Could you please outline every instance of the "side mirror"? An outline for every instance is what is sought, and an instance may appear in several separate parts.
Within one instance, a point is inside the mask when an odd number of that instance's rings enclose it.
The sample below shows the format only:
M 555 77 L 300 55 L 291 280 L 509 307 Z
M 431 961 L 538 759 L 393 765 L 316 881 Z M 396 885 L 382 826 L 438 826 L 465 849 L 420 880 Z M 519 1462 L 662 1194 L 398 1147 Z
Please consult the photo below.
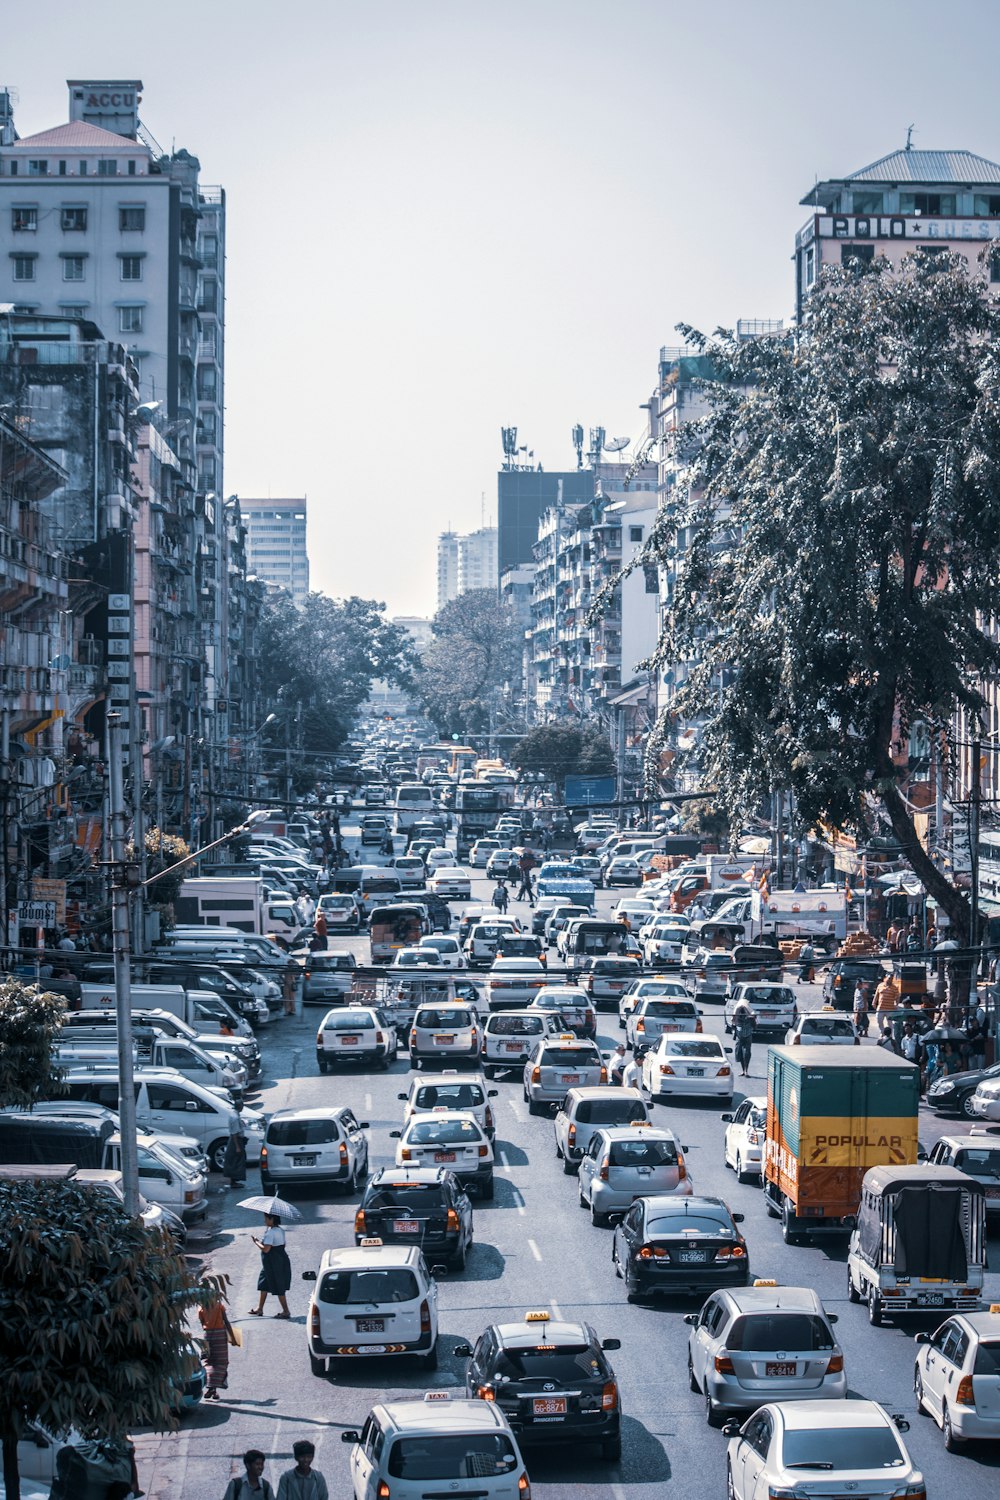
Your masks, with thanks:
M 893 1420 L 899 1432 L 904 1433 L 910 1431 L 910 1423 L 900 1414 L 893 1414 Z
M 317 1279 L 317 1273 L 314 1271 L 306 1271 L 302 1273 L 302 1280 L 315 1282 Z
M 601 1346 L 602 1350 L 613 1352 L 621 1349 L 621 1340 L 617 1338 L 610 1338 L 602 1341 Z
M 358 1431 L 353 1429 L 347 1429 L 341 1432 L 341 1441 L 345 1443 L 356 1443 L 360 1441 L 360 1436 Z
M 732 1217 L 735 1223 L 740 1223 L 744 1222 L 745 1214 L 737 1212 L 732 1214 Z
M 731 1055 L 733 1054 L 733 1048 L 728 1046 L 724 1049 L 726 1054 Z
M 915 1344 L 927 1344 L 931 1342 L 931 1335 L 926 1332 L 919 1332 L 914 1337 Z
M 459 1343 L 452 1351 L 454 1356 L 460 1358 L 471 1358 L 473 1353 L 471 1345 L 467 1343 Z
M 730 1438 L 735 1437 L 740 1435 L 741 1429 L 739 1422 L 732 1420 L 725 1423 L 721 1429 L 723 1434 Z M 344 1437 L 346 1441 L 346 1433 Z
M 727 1113 L 723 1113 L 720 1117 L 723 1122 L 730 1123 L 733 1121 L 733 1114 L 728 1112 Z
M 399 1092 L 396 1097 L 400 1101 L 405 1101 L 409 1098 L 408 1094 L 404 1092 Z
M 436 1279 L 440 1279 L 448 1275 L 448 1267 L 443 1264 L 435 1264 L 430 1267 L 431 1275 Z
M 198 1112 L 198 1102 L 189 1098 L 185 1103 L 185 1110 L 188 1112 Z
M 500 1091 L 496 1089 L 489 1089 L 487 1092 L 488 1097 L 498 1097 Z
M 398 1139 L 401 1138 L 402 1131 L 398 1130 L 393 1130 L 389 1132 L 390 1138 Z
M 358 1129 L 362 1130 L 370 1128 L 370 1122 L 366 1120 L 358 1121 Z
M 698 1322 L 700 1314 L 696 1313 L 689 1313 L 683 1316 L 684 1323 L 694 1327 Z

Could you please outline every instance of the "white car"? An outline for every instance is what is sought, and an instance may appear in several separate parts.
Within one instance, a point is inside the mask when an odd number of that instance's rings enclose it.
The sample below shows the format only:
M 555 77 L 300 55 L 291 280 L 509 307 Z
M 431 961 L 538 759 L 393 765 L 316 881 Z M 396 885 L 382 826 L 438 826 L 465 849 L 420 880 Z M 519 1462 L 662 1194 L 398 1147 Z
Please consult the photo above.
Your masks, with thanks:
M 688 929 L 678 923 L 670 916 L 660 914 L 645 924 L 638 935 L 644 961 L 650 968 L 670 964 L 680 964 Z
M 973 1116 L 977 1118 L 992 1121 L 1000 1121 L 1000 1079 L 986 1079 L 978 1084 L 971 1097 L 969 1107 Z
M 722 1428 L 730 1438 L 727 1457 L 727 1493 L 731 1500 L 758 1500 L 767 1495 L 805 1496 L 807 1483 L 809 1496 L 856 1494 L 866 1500 L 897 1500 L 901 1497 L 924 1500 L 925 1486 L 922 1474 L 917 1470 L 899 1436 L 910 1424 L 889 1415 L 877 1402 L 866 1400 L 822 1399 L 763 1405 L 740 1426 L 734 1419 Z
M 622 996 L 618 1005 L 619 1029 L 625 1029 L 628 1017 L 640 1000 L 653 996 L 685 1000 L 691 1000 L 686 986 L 680 979 L 644 978 L 633 982 Z
M 634 930 L 640 928 L 646 919 L 656 914 L 654 903 L 650 900 L 638 898 L 622 898 L 613 909 L 613 918 L 620 921 L 623 917 L 628 921 L 630 929 Z
M 325 1376 L 329 1369 L 359 1358 L 416 1355 L 423 1370 L 437 1369 L 438 1303 L 437 1284 L 419 1248 L 384 1244 L 379 1238 L 363 1239 L 359 1248 L 341 1248 L 325 1250 L 318 1272 L 304 1272 L 302 1280 L 315 1282 L 307 1319 L 307 1346 L 311 1371 L 315 1376 Z
M 392 869 L 399 879 L 401 885 L 405 888 L 423 888 L 425 884 L 427 871 L 423 861 L 418 855 L 399 855 L 390 860 L 387 867 Z
M 642 1083 L 654 1101 L 678 1096 L 715 1097 L 731 1101 L 734 1087 L 733 1071 L 724 1048 L 717 1038 L 710 1036 L 692 1036 L 681 1033 L 667 1032 L 662 1035 L 656 1047 L 645 1053 L 642 1064 Z
M 368 1174 L 368 1141 L 364 1132 L 369 1128 L 367 1120 L 358 1121 L 352 1110 L 341 1104 L 326 1108 L 277 1110 L 268 1120 L 260 1159 L 261 1183 L 263 1192 L 272 1192 L 291 1182 L 307 1184 L 336 1184 L 349 1193 L 358 1192 Z
M 540 1037 L 563 1030 L 557 1019 L 534 1010 L 523 1009 L 515 1011 L 498 1011 L 485 1018 L 482 1039 L 482 1062 L 486 1078 L 494 1078 L 498 1071 L 520 1067 L 527 1059 Z
M 484 838 L 476 841 L 472 846 L 469 854 L 468 863 L 474 868 L 485 868 L 491 855 L 503 846 L 497 838 Z
M 518 933 L 519 927 L 516 917 L 498 916 L 486 917 L 470 926 L 465 942 L 465 953 L 470 966 L 480 966 L 493 963 L 502 935 Z
M 409 1090 L 398 1094 L 397 1098 L 404 1103 L 404 1125 L 417 1115 L 459 1112 L 472 1115 L 491 1141 L 495 1135 L 495 1122 L 492 1108 L 487 1100 L 497 1097 L 499 1091 L 487 1087 L 485 1077 L 480 1073 L 459 1075 L 455 1070 L 434 1074 L 424 1074 L 411 1082 Z
M 394 955 L 391 966 L 394 969 L 408 969 L 435 968 L 439 967 L 436 956 L 431 950 L 420 946 L 398 949 Z
M 421 1400 L 395 1401 L 374 1406 L 360 1431 L 349 1428 L 341 1433 L 341 1441 L 351 1444 L 350 1465 L 353 1500 L 420 1500 L 429 1493 L 440 1494 L 470 1494 L 470 1479 L 480 1500 L 530 1500 L 530 1484 L 517 1442 L 501 1406 L 495 1401 L 459 1397 L 446 1390 L 430 1390 Z
M 814 1013 L 799 1016 L 797 1023 L 786 1032 L 784 1040 L 786 1045 L 860 1045 L 860 1039 L 850 1018 L 844 1015 L 825 1013 Z
M 445 934 L 428 936 L 421 938 L 418 948 L 434 953 L 436 966 L 442 968 L 465 969 L 466 962 L 457 938 Z
M 336 1064 L 375 1064 L 386 1071 L 398 1054 L 398 1042 L 395 1026 L 387 1012 L 378 1007 L 338 1006 L 329 1011 L 319 1025 L 316 1037 L 316 1056 L 319 1072 L 326 1075 Z
M 521 958 L 495 958 L 485 983 L 485 994 L 491 1011 L 522 1008 L 530 1004 L 547 983 L 546 967 L 539 959 Z
M 540 1113 L 544 1106 L 562 1102 L 571 1087 L 606 1084 L 608 1080 L 607 1069 L 599 1049 L 594 1042 L 578 1038 L 571 1033 L 551 1034 L 536 1044 L 523 1068 L 523 1096 L 531 1114 Z
M 467 1004 L 445 1002 L 440 1004 L 420 1005 L 416 1010 L 409 1037 L 410 1064 L 418 1072 L 425 1062 L 433 1062 L 440 1067 L 453 1059 L 477 1061 L 479 1054 L 479 1032 L 476 1012 Z
M 734 1013 L 738 1003 L 745 1002 L 756 1016 L 755 1037 L 770 1034 L 782 1036 L 790 1029 L 794 1028 L 798 1019 L 795 991 L 788 985 L 770 982 L 738 983 L 726 999 L 724 1013 L 726 1032 L 731 1031 Z
M 701 1033 L 703 1029 L 701 1012 L 690 998 L 680 999 L 655 996 L 642 998 L 626 1019 L 626 1042 L 637 1054 L 656 1045 L 663 1034 L 669 1032 Z
M 395 1162 L 396 1166 L 441 1167 L 454 1174 L 465 1189 L 474 1185 L 483 1199 L 490 1200 L 494 1197 L 494 1155 L 492 1143 L 471 1113 L 457 1111 L 425 1112 L 414 1114 L 401 1130 L 390 1131 L 390 1136 L 398 1141 Z
M 740 1182 L 761 1178 L 764 1147 L 766 1136 L 766 1121 L 767 1101 L 766 1096 L 746 1097 L 732 1114 L 723 1114 L 722 1119 L 727 1125 L 724 1140 L 724 1161 L 726 1166 L 734 1169 Z
M 327 923 L 328 929 L 341 928 L 351 932 L 358 932 L 361 922 L 361 916 L 355 896 L 349 893 L 333 892 L 321 895 L 317 904 L 317 914 L 322 913 Z
M 455 899 L 469 899 L 471 895 L 471 881 L 469 875 L 456 866 L 438 866 L 428 878 L 426 890 L 441 897 Z
M 436 846 L 428 851 L 424 859 L 425 868 L 429 874 L 433 873 L 440 867 L 450 867 L 456 865 L 456 857 L 454 852 L 442 846 Z
M 969 1440 L 1000 1439 L 1000 1318 L 993 1308 L 986 1312 L 955 1314 L 932 1334 L 918 1333 L 915 1338 L 919 1346 L 914 1369 L 914 1390 L 918 1410 L 929 1411 L 943 1431 L 945 1448 L 952 1453 Z

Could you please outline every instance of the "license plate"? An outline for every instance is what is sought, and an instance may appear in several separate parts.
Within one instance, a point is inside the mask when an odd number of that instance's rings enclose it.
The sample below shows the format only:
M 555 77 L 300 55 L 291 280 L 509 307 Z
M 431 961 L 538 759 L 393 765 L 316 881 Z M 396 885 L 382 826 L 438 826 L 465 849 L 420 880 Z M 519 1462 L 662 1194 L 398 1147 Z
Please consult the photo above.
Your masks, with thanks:
M 523 1049 L 521 1044 L 517 1042 L 508 1042 L 504 1044 L 504 1050 L 509 1053 L 516 1053 L 520 1054 Z
M 560 1082 L 568 1084 L 577 1084 L 579 1081 L 579 1074 L 565 1074 L 560 1076 Z
M 358 1045 L 359 1037 L 355 1035 L 351 1036 L 346 1036 L 342 1037 L 342 1044 L 345 1046 Z
M 435 1163 L 452 1162 L 456 1160 L 456 1152 L 437 1152 L 433 1154 Z
M 393 1230 L 397 1233 L 405 1233 L 409 1234 L 419 1232 L 419 1225 L 417 1221 L 409 1220 L 398 1220 L 393 1222 Z
M 540 1416 L 565 1415 L 567 1410 L 567 1399 L 563 1396 L 554 1397 L 534 1398 L 532 1403 L 533 1415 Z
M 359 1333 L 383 1333 L 385 1330 L 385 1319 L 381 1318 L 358 1318 L 356 1321 L 356 1331 Z
M 928 1293 L 918 1293 L 917 1301 L 919 1305 L 932 1306 L 938 1306 L 943 1305 L 944 1297 L 943 1293 L 926 1292 Z
M 985 1191 L 986 1197 L 990 1199 L 1000 1198 L 1000 1188 L 994 1187 L 987 1187 Z
M 796 1373 L 796 1364 L 793 1362 L 784 1362 L 770 1363 L 765 1364 L 765 1374 L 769 1377 L 793 1377 Z
M 450 1035 L 446 1036 L 442 1035 L 435 1035 L 434 1038 L 435 1043 L 445 1045 L 454 1043 L 455 1037 Z
M 690 1077 L 703 1077 L 705 1072 L 704 1067 L 688 1067 L 687 1074 Z
M 679 1251 L 677 1258 L 680 1263 L 689 1264 L 701 1263 L 704 1258 L 704 1251 L 696 1250 Z
M 386 1346 L 383 1344 L 358 1345 L 358 1354 L 363 1355 L 384 1353 Z
M 312 1155 L 306 1155 L 292 1158 L 292 1163 L 293 1167 L 311 1167 L 315 1165 L 318 1157 L 314 1154 Z

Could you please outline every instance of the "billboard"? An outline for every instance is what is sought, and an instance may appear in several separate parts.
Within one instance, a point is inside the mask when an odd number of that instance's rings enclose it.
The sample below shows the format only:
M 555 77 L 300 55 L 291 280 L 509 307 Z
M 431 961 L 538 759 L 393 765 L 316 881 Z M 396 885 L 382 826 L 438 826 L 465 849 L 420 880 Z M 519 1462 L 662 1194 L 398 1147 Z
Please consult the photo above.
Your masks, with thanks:
M 564 792 L 564 801 L 567 806 L 588 806 L 613 803 L 616 799 L 616 780 L 614 776 L 594 777 L 568 776 L 565 781 Z

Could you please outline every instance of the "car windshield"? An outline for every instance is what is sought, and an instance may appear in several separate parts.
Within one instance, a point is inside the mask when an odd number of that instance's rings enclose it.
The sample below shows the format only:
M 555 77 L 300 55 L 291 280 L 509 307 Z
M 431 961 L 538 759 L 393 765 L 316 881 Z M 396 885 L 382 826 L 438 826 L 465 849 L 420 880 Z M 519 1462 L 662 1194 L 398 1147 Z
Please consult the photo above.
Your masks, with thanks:
M 326 1118 L 313 1118 L 309 1119 L 272 1119 L 268 1127 L 266 1138 L 269 1145 L 287 1147 L 324 1144 L 337 1141 L 339 1137 L 337 1125 L 333 1120 Z
M 491 1035 L 511 1036 L 540 1035 L 543 1029 L 543 1023 L 540 1018 L 498 1014 L 491 1017 L 488 1022 L 488 1029 Z
M 540 1343 L 534 1348 L 504 1348 L 498 1353 L 495 1372 L 512 1380 L 551 1381 L 561 1385 L 572 1385 L 582 1378 L 604 1380 L 610 1373 L 599 1350 L 585 1345 L 573 1346 Z
M 693 1232 L 700 1235 L 719 1236 L 732 1238 L 735 1233 L 727 1218 L 711 1216 L 703 1213 L 681 1213 L 673 1216 L 658 1216 L 647 1221 L 646 1232 L 648 1236 L 660 1238 L 683 1235 Z
M 406 1141 L 415 1145 L 437 1144 L 441 1143 L 476 1144 L 483 1140 L 482 1133 L 474 1122 L 468 1120 L 428 1119 L 421 1118 L 411 1125 L 406 1133 Z
M 607 1125 L 627 1124 L 634 1120 L 644 1120 L 647 1114 L 644 1104 L 638 1099 L 624 1099 L 612 1097 L 608 1099 L 582 1099 L 578 1105 L 575 1114 L 575 1118 L 578 1124 Z
M 636 1140 L 615 1141 L 611 1144 L 609 1154 L 609 1164 L 614 1167 L 635 1168 L 643 1166 L 651 1167 L 677 1164 L 678 1158 L 676 1145 L 673 1141 L 653 1140 L 648 1139 L 644 1132 L 636 1132 Z
M 419 1287 L 414 1273 L 407 1268 L 388 1268 L 384 1269 L 353 1269 L 326 1275 L 321 1282 L 318 1294 L 318 1301 L 335 1305 L 363 1305 L 406 1302 L 414 1300 L 419 1294 Z
M 415 1108 L 422 1110 L 440 1109 L 459 1110 L 471 1109 L 483 1105 L 484 1099 L 482 1087 L 475 1082 L 447 1084 L 430 1084 L 419 1087 L 413 1101 Z
M 710 1038 L 699 1040 L 688 1040 L 670 1039 L 667 1045 L 667 1050 L 672 1054 L 679 1057 L 704 1058 L 718 1059 L 724 1055 L 721 1046 L 716 1040 Z
M 375 1021 L 371 1015 L 361 1012 L 347 1010 L 331 1014 L 323 1021 L 323 1029 L 327 1031 L 353 1033 L 361 1030 L 374 1029 Z
M 865 1470 L 903 1467 L 905 1461 L 894 1432 L 889 1426 L 852 1427 L 839 1423 L 835 1425 L 818 1429 L 786 1429 L 783 1436 L 782 1449 L 782 1466 L 788 1468 L 808 1468 L 846 1470 Z
M 1000 1179 L 1000 1149 L 974 1149 L 970 1148 L 961 1150 L 956 1154 L 955 1165 L 957 1169 L 975 1177 L 987 1177 L 993 1179 Z
M 414 1024 L 417 1028 L 443 1030 L 466 1027 L 472 1024 L 471 1013 L 464 1008 L 446 1009 L 421 1009 L 417 1014 Z
M 387 1472 L 391 1478 L 421 1482 L 452 1480 L 486 1479 L 509 1473 L 517 1466 L 518 1460 L 510 1439 L 505 1433 L 486 1433 L 478 1431 L 469 1434 L 453 1433 L 397 1438 L 390 1450 L 387 1462 Z
M 738 1317 L 725 1337 L 726 1347 L 732 1351 L 752 1351 L 767 1352 L 831 1350 L 834 1343 L 832 1332 L 823 1318 L 817 1315 L 795 1312 L 769 1312 Z
M 444 1210 L 447 1205 L 443 1188 L 438 1183 L 410 1183 L 388 1184 L 373 1190 L 371 1196 L 364 1204 L 364 1209 L 374 1211 L 388 1209 L 403 1211 L 415 1217 L 424 1217 Z
M 578 1069 L 585 1066 L 593 1066 L 598 1064 L 600 1060 L 598 1054 L 587 1049 L 576 1049 L 565 1047 L 548 1047 L 542 1052 L 541 1063 L 545 1065 L 574 1069 Z

